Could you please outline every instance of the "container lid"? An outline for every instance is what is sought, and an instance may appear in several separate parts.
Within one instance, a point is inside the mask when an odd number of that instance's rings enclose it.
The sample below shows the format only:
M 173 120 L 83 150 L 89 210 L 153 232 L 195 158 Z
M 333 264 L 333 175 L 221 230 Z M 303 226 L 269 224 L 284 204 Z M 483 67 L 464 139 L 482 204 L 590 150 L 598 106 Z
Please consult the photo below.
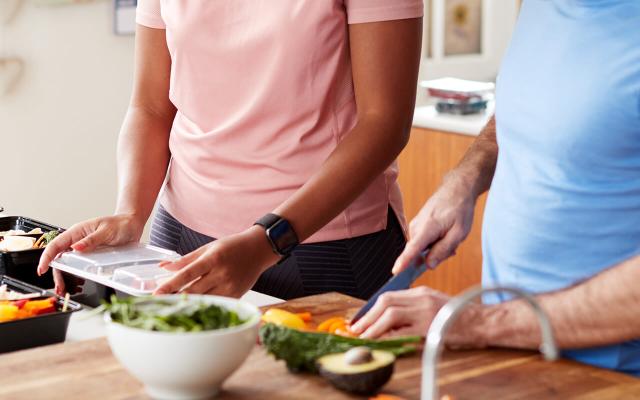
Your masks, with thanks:
M 158 264 L 163 261 L 177 260 L 181 256 L 174 252 L 146 244 L 135 243 L 131 245 L 115 247 L 104 247 L 91 252 L 83 252 L 71 251 L 62 254 L 50 265 L 54 268 L 104 285 L 134 296 L 138 296 L 150 294 L 163 282 L 169 279 L 174 274 L 159 267 Z
M 428 89 L 437 91 L 472 95 L 480 95 L 492 92 L 495 88 L 495 84 L 491 82 L 485 82 L 466 80 L 448 77 L 425 81 L 420 82 L 420 86 Z

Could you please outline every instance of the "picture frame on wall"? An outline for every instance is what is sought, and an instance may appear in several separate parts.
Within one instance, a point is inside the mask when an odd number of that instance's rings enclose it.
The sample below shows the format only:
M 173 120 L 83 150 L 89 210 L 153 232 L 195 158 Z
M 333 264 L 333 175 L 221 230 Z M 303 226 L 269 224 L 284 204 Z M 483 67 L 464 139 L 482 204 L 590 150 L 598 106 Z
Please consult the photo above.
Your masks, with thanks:
M 483 23 L 482 12 L 483 12 L 482 5 L 483 0 L 444 0 L 444 56 L 471 54 L 482 54 L 482 27 Z
M 508 45 L 520 6 L 520 0 L 425 0 L 423 58 L 420 79 L 425 80 L 451 76 L 472 80 L 489 81 L 495 79 L 502 56 Z

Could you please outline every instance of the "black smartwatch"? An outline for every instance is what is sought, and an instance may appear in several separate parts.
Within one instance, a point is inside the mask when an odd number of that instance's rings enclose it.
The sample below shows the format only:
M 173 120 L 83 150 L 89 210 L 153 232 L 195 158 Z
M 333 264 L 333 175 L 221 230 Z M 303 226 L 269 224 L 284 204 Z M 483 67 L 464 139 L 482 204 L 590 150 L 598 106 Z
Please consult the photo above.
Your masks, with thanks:
M 259 225 L 265 228 L 266 236 L 274 252 L 278 255 L 285 257 L 289 256 L 293 250 L 299 243 L 298 237 L 290 223 L 285 219 L 275 214 L 270 213 L 257 220 L 254 225 Z

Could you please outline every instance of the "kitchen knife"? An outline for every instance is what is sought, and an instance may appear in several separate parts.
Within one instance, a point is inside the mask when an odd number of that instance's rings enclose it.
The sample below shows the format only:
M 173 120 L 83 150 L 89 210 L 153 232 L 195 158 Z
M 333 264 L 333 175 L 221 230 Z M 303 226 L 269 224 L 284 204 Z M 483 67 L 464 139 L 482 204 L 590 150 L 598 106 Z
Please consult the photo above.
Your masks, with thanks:
M 381 295 L 386 292 L 408 289 L 411 285 L 421 274 L 427 270 L 426 259 L 429 249 L 427 249 L 414 258 L 406 269 L 393 277 L 375 293 L 359 311 L 355 315 L 351 320 L 351 324 L 355 323 L 371 309 Z

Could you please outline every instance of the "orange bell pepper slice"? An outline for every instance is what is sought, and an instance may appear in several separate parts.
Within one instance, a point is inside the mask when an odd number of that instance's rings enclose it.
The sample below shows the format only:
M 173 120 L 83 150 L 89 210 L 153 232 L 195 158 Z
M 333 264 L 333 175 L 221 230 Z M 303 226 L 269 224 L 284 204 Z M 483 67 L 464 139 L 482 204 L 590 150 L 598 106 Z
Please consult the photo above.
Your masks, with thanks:
M 328 330 L 329 333 L 335 333 L 338 329 L 346 330 L 346 322 L 343 320 L 333 322 L 329 327 Z
M 309 312 L 301 312 L 299 313 L 295 313 L 305 322 L 310 322 L 312 319 L 312 314 Z
M 374 397 L 370 397 L 369 400 L 406 400 L 403 398 L 398 396 L 386 394 L 380 394 Z
M 343 320 L 343 318 L 341 317 L 333 317 L 324 321 L 318 325 L 317 330 L 317 331 L 322 332 L 329 332 L 329 328 L 331 324 L 337 321 Z
M 55 302 L 55 298 L 51 297 L 46 299 L 40 300 L 31 300 L 24 304 L 23 308 L 30 310 L 34 310 L 38 309 L 47 308 L 51 307 Z

